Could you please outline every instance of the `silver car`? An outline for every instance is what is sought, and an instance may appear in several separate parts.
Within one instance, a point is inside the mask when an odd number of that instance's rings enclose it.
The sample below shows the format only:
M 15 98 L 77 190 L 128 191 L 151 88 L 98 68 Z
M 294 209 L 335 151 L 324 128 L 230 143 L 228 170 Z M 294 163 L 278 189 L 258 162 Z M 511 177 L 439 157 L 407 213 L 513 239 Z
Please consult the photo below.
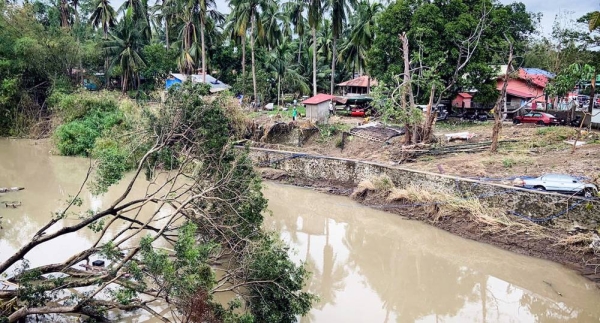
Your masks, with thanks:
M 525 188 L 534 189 L 544 191 L 552 191 L 571 194 L 581 194 L 587 197 L 596 196 L 598 191 L 596 186 L 592 184 L 583 182 L 580 178 L 562 174 L 547 174 L 536 178 L 524 178 L 522 179 L 518 178 L 513 182 L 515 186 L 519 186 Z

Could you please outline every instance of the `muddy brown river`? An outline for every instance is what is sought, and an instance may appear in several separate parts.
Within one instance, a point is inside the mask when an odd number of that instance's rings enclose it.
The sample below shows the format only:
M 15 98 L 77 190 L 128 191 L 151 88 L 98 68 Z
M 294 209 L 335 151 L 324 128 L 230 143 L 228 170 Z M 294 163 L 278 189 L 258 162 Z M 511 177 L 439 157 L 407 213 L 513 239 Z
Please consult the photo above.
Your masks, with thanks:
M 306 288 L 320 297 L 320 301 L 300 322 L 600 322 L 600 292 L 594 284 L 563 266 L 547 261 L 519 255 L 477 242 L 466 240 L 422 223 L 364 207 L 345 197 L 332 196 L 306 189 L 272 183 L 264 183 L 272 216 L 265 217 L 265 227 L 280 232 L 283 239 L 291 245 L 290 253 L 295 261 L 304 261 L 313 275 Z M 3 228 L 0 232 L 0 262 L 26 242 L 38 228 L 48 221 L 51 212 L 59 210 L 66 199 L 77 191 L 90 163 L 87 159 L 53 156 L 47 143 L 24 140 L 0 139 L 0 187 L 23 186 L 25 190 L 0 195 L 0 201 L 21 201 L 23 206 L 15 209 L 0 206 Z M 88 229 L 67 236 L 42 249 L 34 249 L 27 257 L 32 265 L 63 260 L 93 242 L 95 235 Z M 88 193 L 83 194 L 85 207 L 99 208 L 116 197 L 120 186 L 103 196 L 95 197 Z M 125 318 L 125 322 L 151 322 L 147 315 L 142 313 Z

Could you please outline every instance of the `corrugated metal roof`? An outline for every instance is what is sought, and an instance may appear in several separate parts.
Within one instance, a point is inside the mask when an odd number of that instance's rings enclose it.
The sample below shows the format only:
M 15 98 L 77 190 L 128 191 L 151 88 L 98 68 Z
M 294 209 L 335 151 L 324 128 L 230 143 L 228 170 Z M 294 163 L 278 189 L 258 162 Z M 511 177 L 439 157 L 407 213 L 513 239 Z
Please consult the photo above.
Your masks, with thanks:
M 231 86 L 228 85 L 220 81 L 209 74 L 206 74 L 206 83 L 211 86 L 210 92 L 214 93 L 217 92 L 229 89 Z M 203 83 L 203 75 L 199 74 L 194 74 L 190 76 L 193 83 Z M 187 75 L 175 73 L 170 74 L 177 79 L 183 81 L 181 82 L 185 82 L 189 79 Z
M 556 75 L 553 73 L 546 71 L 542 69 L 536 68 L 523 68 L 527 74 L 534 75 L 542 75 L 548 78 L 554 78 Z
M 365 87 L 365 88 L 369 86 L 369 77 L 365 75 L 363 75 L 351 80 L 347 81 L 337 84 L 339 86 L 346 86 L 361 87 Z M 371 82 L 370 85 L 371 87 L 376 86 L 377 86 L 377 80 L 371 78 Z
M 303 101 L 302 100 L 302 104 L 309 104 L 313 105 L 320 104 L 320 103 L 334 99 L 336 99 L 336 97 L 331 95 L 319 93 L 319 94 Z
M 468 93 L 462 92 L 460 93 L 458 93 L 458 95 L 464 98 L 472 98 L 472 95 Z

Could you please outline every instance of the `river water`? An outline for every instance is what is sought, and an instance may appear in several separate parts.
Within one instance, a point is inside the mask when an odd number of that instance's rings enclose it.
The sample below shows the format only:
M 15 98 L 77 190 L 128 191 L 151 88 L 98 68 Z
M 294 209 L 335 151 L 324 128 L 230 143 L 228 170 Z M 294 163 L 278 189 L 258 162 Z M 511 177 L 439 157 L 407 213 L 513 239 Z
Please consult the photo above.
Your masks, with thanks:
M 490 246 L 461 238 L 419 222 L 407 220 L 398 216 L 364 207 L 345 197 L 333 196 L 306 189 L 265 182 L 265 190 L 272 216 L 265 217 L 265 227 L 280 232 L 283 239 L 291 245 L 290 253 L 295 261 L 305 262 L 313 275 L 306 289 L 319 296 L 320 301 L 301 322 L 574 322 L 600 322 L 600 292 L 593 283 L 562 266 L 551 262 L 519 255 Z M 0 139 L 0 187 L 23 186 L 26 190 L 0 195 L 0 201 L 22 201 L 22 206 L 16 209 L 0 207 L 3 228 L 0 232 L 0 262 L 28 240 L 38 228 L 48 221 L 51 212 L 59 210 L 67 199 L 78 190 L 89 164 L 87 159 L 53 156 L 47 143 L 24 140 Z M 95 236 L 89 229 L 68 235 L 45 248 L 32 250 L 28 256 L 32 265 L 59 261 L 93 242 Z M 96 197 L 84 193 L 84 207 L 99 208 L 116 197 L 118 187 L 104 196 Z M 127 318 L 126 322 L 150 322 L 148 315 L 141 313 Z

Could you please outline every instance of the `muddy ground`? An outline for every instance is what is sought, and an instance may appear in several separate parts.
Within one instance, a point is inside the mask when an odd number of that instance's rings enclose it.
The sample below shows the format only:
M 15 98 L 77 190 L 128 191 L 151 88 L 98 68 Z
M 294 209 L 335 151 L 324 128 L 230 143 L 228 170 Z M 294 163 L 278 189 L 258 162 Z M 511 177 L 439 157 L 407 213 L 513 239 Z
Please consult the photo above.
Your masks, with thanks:
M 504 123 L 500 139 L 504 141 L 497 154 L 493 154 L 485 147 L 478 151 L 464 152 L 464 145 L 475 144 L 484 144 L 490 142 L 493 122 L 480 123 L 452 121 L 438 123 L 435 132 L 437 142 L 430 146 L 413 148 L 408 151 L 402 146 L 403 136 L 394 137 L 384 142 L 374 141 L 355 136 L 346 136 L 341 149 L 342 132 L 347 132 L 361 122 L 362 118 L 334 117 L 325 131 L 318 132 L 303 143 L 302 147 L 276 144 L 254 143 L 261 147 L 304 152 L 315 154 L 372 161 L 432 172 L 464 177 L 479 178 L 504 179 L 504 183 L 510 184 L 510 179 L 519 176 L 537 176 L 547 173 L 562 173 L 587 177 L 593 181 L 600 175 L 600 133 L 596 131 L 584 131 L 580 139 L 585 145 L 578 147 L 572 154 L 572 146 L 563 141 L 576 139 L 577 129 L 569 127 L 541 127 L 536 125 Z M 445 134 L 455 133 L 468 132 L 475 135 L 471 140 L 446 141 Z M 447 153 L 437 154 L 423 152 L 430 149 L 444 149 Z M 453 152 L 453 147 L 461 147 L 461 152 Z M 415 156 L 413 150 L 419 150 Z

